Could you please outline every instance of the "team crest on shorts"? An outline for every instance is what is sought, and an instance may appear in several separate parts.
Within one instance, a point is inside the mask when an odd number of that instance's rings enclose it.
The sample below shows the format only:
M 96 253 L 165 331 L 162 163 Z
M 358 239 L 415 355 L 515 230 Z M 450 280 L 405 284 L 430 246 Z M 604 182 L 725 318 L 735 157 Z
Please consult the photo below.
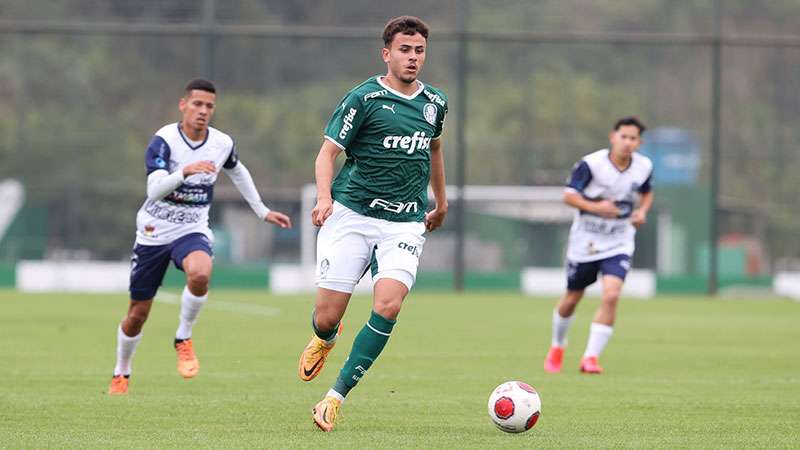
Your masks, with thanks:
M 426 121 L 432 125 L 435 125 L 436 121 L 437 113 L 437 108 L 435 104 L 431 103 L 426 103 L 423 109 L 423 114 Z
M 324 278 L 330 266 L 329 260 L 326 258 L 327 259 L 323 259 L 320 263 L 320 278 Z

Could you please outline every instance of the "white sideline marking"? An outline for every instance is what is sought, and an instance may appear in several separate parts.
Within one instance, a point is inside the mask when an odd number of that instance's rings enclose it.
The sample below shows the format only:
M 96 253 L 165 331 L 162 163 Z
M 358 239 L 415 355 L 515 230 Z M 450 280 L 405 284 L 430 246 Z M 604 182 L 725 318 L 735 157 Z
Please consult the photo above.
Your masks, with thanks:
M 253 314 L 265 316 L 276 316 L 281 314 L 281 310 L 273 307 L 246 303 L 230 302 L 209 299 L 204 307 L 212 309 L 230 312 L 248 314 Z M 176 305 L 180 305 L 181 299 L 179 295 L 167 292 L 157 294 L 155 300 L 160 303 Z

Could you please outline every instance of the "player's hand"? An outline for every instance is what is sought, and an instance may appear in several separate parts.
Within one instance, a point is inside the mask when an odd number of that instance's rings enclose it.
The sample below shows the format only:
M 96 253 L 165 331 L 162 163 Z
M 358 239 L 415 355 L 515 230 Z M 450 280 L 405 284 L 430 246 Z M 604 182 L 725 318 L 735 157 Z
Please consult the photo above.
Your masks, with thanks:
M 622 211 L 610 200 L 603 200 L 592 204 L 594 205 L 590 212 L 605 218 L 617 218 Z
M 646 223 L 646 214 L 642 209 L 637 209 L 632 212 L 631 217 L 631 221 L 634 226 L 638 228 Z
M 425 221 L 426 231 L 431 232 L 442 226 L 444 220 L 447 213 L 447 209 L 441 209 L 437 207 L 437 208 L 429 212 L 425 216 Z
M 282 228 L 291 228 L 292 226 L 291 219 L 287 215 L 280 212 L 274 211 L 269 211 L 264 218 L 264 221 L 274 224 Z
M 322 226 L 325 220 L 332 214 L 333 210 L 332 199 L 330 198 L 321 198 L 317 199 L 317 203 L 312 211 L 312 223 L 316 226 Z
M 198 161 L 187 165 L 183 167 L 183 172 L 184 178 L 194 174 L 202 173 L 206 173 L 210 174 L 216 172 L 216 167 L 212 161 L 205 160 L 203 161 Z

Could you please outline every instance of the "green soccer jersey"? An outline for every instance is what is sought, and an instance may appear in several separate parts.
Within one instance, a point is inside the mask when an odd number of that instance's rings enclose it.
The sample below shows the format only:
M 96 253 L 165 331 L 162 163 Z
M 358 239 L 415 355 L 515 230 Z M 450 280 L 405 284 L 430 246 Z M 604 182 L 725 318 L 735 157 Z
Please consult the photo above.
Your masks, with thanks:
M 331 186 L 333 198 L 356 212 L 368 216 L 398 222 L 423 221 L 427 206 L 427 188 L 430 176 L 430 153 L 431 141 L 440 137 L 448 106 L 446 97 L 443 92 L 419 82 L 419 88 L 413 95 L 405 95 L 391 88 L 382 81 L 382 76 L 375 76 L 352 89 L 344 98 L 333 114 L 325 129 L 325 137 L 346 152 L 347 160 Z

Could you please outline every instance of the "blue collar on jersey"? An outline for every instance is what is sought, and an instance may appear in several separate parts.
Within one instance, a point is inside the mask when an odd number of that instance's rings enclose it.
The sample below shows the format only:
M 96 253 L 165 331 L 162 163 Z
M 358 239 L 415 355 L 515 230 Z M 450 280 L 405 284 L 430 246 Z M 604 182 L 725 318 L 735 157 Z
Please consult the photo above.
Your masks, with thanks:
M 209 137 L 211 131 L 207 129 L 206 135 L 204 140 L 199 144 L 197 146 L 193 146 L 186 137 L 183 133 L 181 129 L 181 122 L 177 122 L 177 126 L 179 134 L 184 141 L 187 145 L 189 147 L 193 150 L 196 150 L 203 146 L 207 141 Z
M 631 155 L 631 160 L 630 160 L 628 165 L 623 169 L 619 169 L 614 163 L 611 159 L 611 150 L 609 149 L 607 156 L 608 159 L 610 163 L 619 173 L 623 173 L 625 172 L 632 166 L 633 162 L 633 155 Z

